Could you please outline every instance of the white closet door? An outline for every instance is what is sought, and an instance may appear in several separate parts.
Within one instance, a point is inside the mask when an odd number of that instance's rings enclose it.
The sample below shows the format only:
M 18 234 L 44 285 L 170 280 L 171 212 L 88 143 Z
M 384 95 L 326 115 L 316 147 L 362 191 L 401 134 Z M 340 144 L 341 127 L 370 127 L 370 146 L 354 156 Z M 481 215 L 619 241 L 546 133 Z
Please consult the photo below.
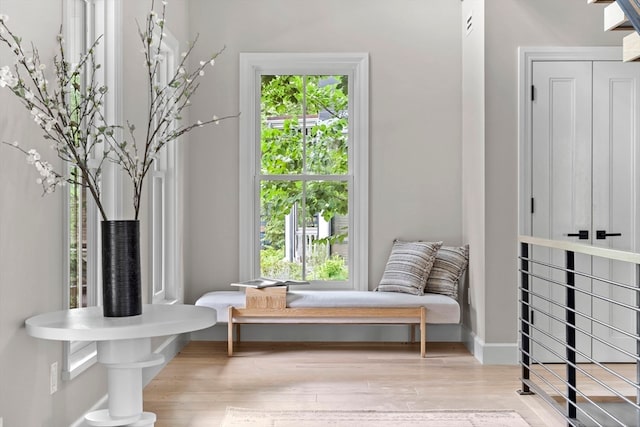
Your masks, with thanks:
M 593 245 L 628 251 L 638 252 L 639 188 L 638 157 L 640 153 L 638 142 L 638 126 L 640 122 L 640 110 L 638 106 L 640 98 L 640 63 L 595 62 L 593 69 Z M 596 297 L 593 301 L 593 317 L 632 334 L 636 333 L 636 316 L 632 310 L 610 304 Z M 635 281 L 635 265 L 593 258 L 593 276 L 607 278 L 633 286 Z M 602 326 L 596 321 L 593 325 L 594 334 L 635 355 L 635 340 L 621 332 Z M 631 290 L 612 287 L 594 279 L 593 284 L 594 293 L 621 303 L 635 306 L 635 293 Z M 593 357 L 597 360 L 612 362 L 630 361 L 629 357 L 608 348 L 596 339 L 593 344 Z
M 591 236 L 591 212 L 592 62 L 533 62 L 533 82 L 535 89 L 535 98 L 532 102 L 532 195 L 534 199 L 534 211 L 532 215 L 532 236 L 550 239 L 589 243 Z M 534 350 L 535 357 L 547 363 L 566 356 L 564 344 L 565 336 L 565 313 L 566 291 L 564 287 L 533 278 L 531 286 L 532 291 L 540 296 L 531 298 L 534 308 L 534 337 L 541 342 Z M 587 334 L 591 332 L 591 321 L 579 316 L 576 320 L 577 326 L 586 332 L 576 332 L 577 350 L 590 357 L 591 351 L 591 341 Z M 554 265 L 565 266 L 564 252 L 535 247 L 533 257 Z M 565 282 L 565 273 L 547 267 L 533 266 L 532 271 L 544 277 L 550 277 L 560 282 Z M 591 314 L 591 299 L 578 291 L 575 304 L 587 315 Z M 576 268 L 585 271 L 590 271 L 590 258 L 576 254 Z M 591 281 L 577 276 L 576 284 L 580 289 L 591 290 Z M 582 232 L 586 239 L 581 239 L 576 235 Z

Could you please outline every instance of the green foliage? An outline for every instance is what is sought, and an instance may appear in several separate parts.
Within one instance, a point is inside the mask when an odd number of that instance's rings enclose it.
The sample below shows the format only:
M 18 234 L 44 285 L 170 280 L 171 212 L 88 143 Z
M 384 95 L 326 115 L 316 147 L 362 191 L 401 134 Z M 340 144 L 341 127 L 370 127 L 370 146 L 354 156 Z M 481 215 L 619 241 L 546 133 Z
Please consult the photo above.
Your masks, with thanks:
M 284 256 L 284 249 L 278 249 L 270 247 L 261 250 L 260 254 L 261 276 L 277 279 L 287 279 L 302 280 L 302 267 L 299 263 L 287 261 Z
M 261 174 L 269 176 L 292 175 L 292 181 L 265 178 L 260 184 L 264 240 L 276 251 L 284 248 L 285 218 L 296 205 L 303 224 L 313 224 L 317 215 L 329 222 L 335 215 L 348 215 L 348 181 L 295 181 L 295 174 L 346 175 L 349 169 L 348 154 L 348 111 L 347 76 L 270 75 L 262 77 L 261 96 Z M 274 268 L 274 274 L 291 268 L 266 257 L 260 260 L 264 270 Z M 345 235 L 336 235 L 323 239 L 325 243 L 343 240 Z M 329 279 L 329 273 L 324 273 L 323 279 Z
M 348 279 L 348 269 L 343 258 L 338 255 L 333 255 L 333 256 L 318 266 L 314 269 L 315 280 L 322 280 L 343 281 Z
M 343 258 L 337 254 L 329 258 L 326 255 L 326 244 L 319 244 L 315 255 L 310 256 L 307 265 L 308 272 L 306 279 L 317 280 L 343 281 L 348 279 L 348 268 Z M 284 256 L 284 250 L 268 247 L 261 250 L 260 254 L 261 276 L 272 278 L 302 280 L 302 263 L 287 261 Z
M 261 171 L 263 175 L 297 174 L 304 173 L 342 175 L 348 173 L 348 153 L 347 140 L 348 116 L 348 96 L 343 90 L 346 84 L 347 76 L 263 76 L 261 98 L 261 119 L 262 123 L 261 136 Z M 281 127 L 272 125 L 277 118 L 282 121 Z M 303 132 L 303 124 L 306 125 L 307 131 Z

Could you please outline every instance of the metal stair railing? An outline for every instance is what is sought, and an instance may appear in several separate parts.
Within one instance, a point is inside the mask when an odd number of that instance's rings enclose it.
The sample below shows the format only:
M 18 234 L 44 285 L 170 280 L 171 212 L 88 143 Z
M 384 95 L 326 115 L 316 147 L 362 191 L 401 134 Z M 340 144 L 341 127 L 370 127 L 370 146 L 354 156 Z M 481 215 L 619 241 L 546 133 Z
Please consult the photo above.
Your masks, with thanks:
M 640 426 L 640 254 L 562 241 L 550 240 L 520 235 L 519 274 L 519 345 L 522 388 L 520 394 L 537 394 L 552 406 L 567 422 L 567 426 Z M 633 283 L 625 283 L 606 277 L 599 277 L 576 268 L 576 254 L 624 263 L 634 268 Z M 631 331 L 618 323 L 622 317 L 610 316 L 603 320 L 591 312 L 591 306 L 583 307 L 583 302 L 577 302 L 577 295 L 606 306 L 611 314 L 614 309 L 635 320 Z M 623 363 L 611 364 L 594 356 L 592 351 L 585 351 L 583 343 L 577 344 L 577 333 L 591 342 L 627 361 Z M 533 247 L 564 252 L 565 265 L 558 265 L 533 257 Z M 610 341 L 604 336 L 593 331 L 595 325 L 632 342 L 633 349 L 626 349 Z M 562 291 L 565 301 L 559 301 L 536 289 L 537 283 Z M 576 278 L 592 281 L 607 289 L 606 295 L 577 285 Z M 619 300 L 612 296 L 616 289 L 635 295 L 631 300 Z M 545 318 L 549 322 L 540 327 L 534 320 L 534 313 Z M 552 333 L 550 324 L 563 327 L 564 334 Z M 562 273 L 563 279 L 557 279 L 558 272 Z M 546 275 L 534 270 L 545 270 Z

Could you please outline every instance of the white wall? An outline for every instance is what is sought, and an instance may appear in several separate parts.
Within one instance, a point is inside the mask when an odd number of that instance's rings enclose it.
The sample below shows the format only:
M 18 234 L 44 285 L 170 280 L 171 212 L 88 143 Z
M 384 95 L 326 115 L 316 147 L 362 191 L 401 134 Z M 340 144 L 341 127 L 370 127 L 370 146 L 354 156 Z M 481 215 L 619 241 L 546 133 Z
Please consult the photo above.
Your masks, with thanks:
M 484 99 L 485 95 L 485 65 L 484 58 L 485 54 L 484 37 L 485 28 L 484 17 L 484 0 L 467 0 L 462 3 L 461 27 L 462 37 L 462 190 L 463 216 L 462 229 L 465 242 L 469 242 L 470 256 L 467 277 L 469 284 L 468 292 L 471 303 L 464 312 L 464 324 L 477 335 L 485 336 L 485 297 L 483 288 L 485 269 L 485 246 L 485 210 L 484 206 L 485 188 L 485 155 L 484 151 L 485 113 Z M 467 34 L 467 21 L 470 17 L 472 28 Z
M 466 147 L 481 147 L 478 160 L 484 175 L 484 196 L 480 198 L 470 196 L 465 192 L 465 211 L 472 212 L 484 211 L 484 229 L 477 230 L 478 222 L 473 216 L 465 217 L 464 225 L 471 241 L 473 229 L 484 244 L 473 245 L 471 250 L 484 251 L 484 274 L 472 275 L 471 287 L 475 289 L 474 294 L 479 295 L 478 306 L 473 306 L 471 324 L 479 342 L 489 348 L 498 348 L 503 345 L 514 347 L 517 340 L 517 280 L 518 188 L 518 89 L 517 50 L 519 46 L 590 46 L 607 45 L 620 46 L 624 32 L 603 33 L 603 5 L 588 5 L 584 0 L 503 0 L 501 1 L 474 1 L 470 3 L 485 8 L 484 43 L 484 131 L 479 127 L 474 128 L 469 140 L 465 134 L 465 159 L 472 158 L 475 148 Z M 475 95 L 467 96 L 466 88 L 464 105 L 478 101 Z M 465 189 L 474 187 L 473 176 L 464 179 Z M 465 82 L 469 75 L 475 70 L 464 70 Z M 465 118 L 472 117 L 465 113 Z
M 49 365 L 55 361 L 62 367 L 62 343 L 34 339 L 26 334 L 23 321 L 32 315 L 61 309 L 63 303 L 62 272 L 62 193 L 42 197 L 40 188 L 35 182 L 37 174 L 33 167 L 27 165 L 23 154 L 0 145 L 0 413 L 6 427 L 23 426 L 65 426 L 76 419 L 106 393 L 104 370 L 100 367 L 90 369 L 73 382 L 59 382 L 59 392 L 49 396 Z M 27 47 L 32 40 L 39 48 L 42 61 L 50 64 L 55 47 L 55 39 L 62 17 L 62 1 L 12 0 L 0 0 L 0 13 L 9 15 L 11 27 L 25 38 L 23 42 Z M 30 115 L 5 88 L 0 88 L 0 141 L 17 140 L 27 147 L 35 148 L 54 164 L 59 164 Z M 0 50 L 0 66 L 12 64 L 13 60 L 3 46 Z
M 461 50 L 459 26 L 460 2 L 445 0 L 400 0 L 392 2 L 377 0 L 330 0 L 323 2 L 304 0 L 251 1 L 247 0 L 191 0 L 190 5 L 190 29 L 201 34 L 197 52 L 204 56 L 226 45 L 227 49 L 216 65 L 215 78 L 202 85 L 193 105 L 192 114 L 230 114 L 238 111 L 238 52 L 370 52 L 370 215 L 369 288 L 375 287 L 381 277 L 393 238 L 440 239 L 452 244 L 461 243 Z M 213 129 L 199 130 L 191 135 L 188 160 L 186 260 L 186 302 L 192 302 L 205 292 L 216 289 L 227 290 L 230 282 L 238 279 L 238 124 L 230 120 Z
M 486 312 L 499 314 L 495 316 L 487 316 L 486 342 L 504 342 L 513 341 L 517 330 L 516 323 L 508 319 L 515 319 L 517 314 L 516 296 L 517 270 L 516 258 L 517 212 L 518 153 L 517 142 L 517 46 L 595 46 L 604 45 L 621 46 L 624 33 L 616 32 L 603 32 L 603 5 L 590 5 L 581 0 L 538 0 L 534 2 L 523 0 L 509 0 L 498 2 L 486 2 L 486 102 L 486 201 L 486 265 L 487 301 Z

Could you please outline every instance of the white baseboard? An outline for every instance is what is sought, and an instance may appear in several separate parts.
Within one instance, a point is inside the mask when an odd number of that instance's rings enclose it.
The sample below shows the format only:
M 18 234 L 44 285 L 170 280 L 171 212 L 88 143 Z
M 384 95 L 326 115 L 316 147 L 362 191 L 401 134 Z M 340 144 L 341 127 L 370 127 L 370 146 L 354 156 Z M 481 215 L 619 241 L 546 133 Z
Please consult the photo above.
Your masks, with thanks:
M 181 335 L 170 336 L 161 344 L 157 348 L 153 353 L 164 355 L 164 363 L 160 365 L 149 368 L 143 370 L 143 386 L 148 385 L 151 381 L 180 351 L 183 348 L 187 345 L 190 340 L 189 334 L 179 334 Z
M 473 332 L 464 327 L 464 337 L 463 341 L 469 350 L 480 363 L 487 365 L 518 365 L 518 347 L 517 343 L 486 343 Z
M 150 383 L 153 378 L 166 366 L 190 340 L 189 334 L 181 334 L 168 337 L 154 351 L 155 354 L 164 354 L 164 363 L 161 365 L 142 370 L 143 384 L 145 386 Z M 108 396 L 105 394 L 90 408 L 85 411 L 85 413 L 108 408 Z M 88 425 L 85 423 L 84 415 L 68 426 L 70 427 L 85 427 Z
M 409 325 L 352 325 L 282 324 L 277 325 L 261 324 L 248 324 L 241 327 L 241 337 L 242 341 L 329 342 L 407 342 L 410 338 Z M 462 326 L 457 324 L 428 324 L 426 332 L 428 342 L 462 342 Z M 191 333 L 191 339 L 195 341 L 227 341 L 227 323 Z M 416 339 L 419 339 L 419 334 L 416 328 Z
M 107 401 L 108 397 L 106 394 L 101 398 L 91 407 L 84 412 L 86 413 L 103 409 L 107 409 Z M 72 423 L 69 427 L 87 427 L 87 424 L 85 422 L 84 416 L 81 416 L 79 419 Z

